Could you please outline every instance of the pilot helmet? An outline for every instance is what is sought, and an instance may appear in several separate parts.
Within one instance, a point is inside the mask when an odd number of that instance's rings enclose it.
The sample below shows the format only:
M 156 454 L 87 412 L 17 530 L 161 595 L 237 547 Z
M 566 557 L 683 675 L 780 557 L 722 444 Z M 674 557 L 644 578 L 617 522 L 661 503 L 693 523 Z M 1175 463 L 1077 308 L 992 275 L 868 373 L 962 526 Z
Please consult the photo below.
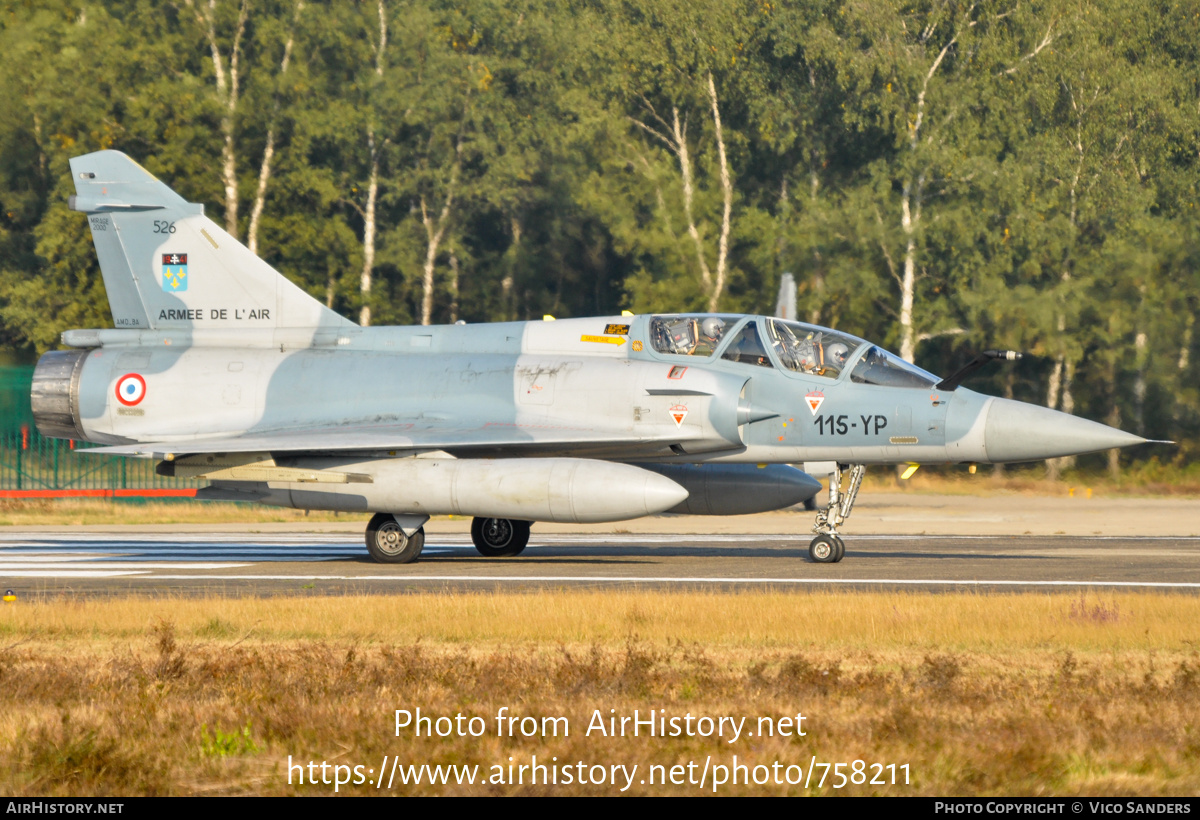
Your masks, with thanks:
M 710 317 L 702 321 L 700 325 L 700 330 L 702 335 L 711 339 L 719 338 L 725 327 L 725 323 L 722 319 L 715 317 Z
M 850 352 L 849 347 L 845 344 L 840 342 L 836 342 L 829 345 L 826 349 L 826 362 L 840 368 L 844 367 Z

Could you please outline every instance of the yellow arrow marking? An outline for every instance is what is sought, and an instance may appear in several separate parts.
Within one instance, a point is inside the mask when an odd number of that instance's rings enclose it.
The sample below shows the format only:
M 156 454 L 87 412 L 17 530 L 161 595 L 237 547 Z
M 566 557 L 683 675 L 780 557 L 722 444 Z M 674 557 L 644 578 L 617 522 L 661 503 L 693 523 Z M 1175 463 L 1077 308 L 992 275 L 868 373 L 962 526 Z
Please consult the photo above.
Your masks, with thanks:
M 581 335 L 581 341 L 586 342 L 602 343 L 620 345 L 624 344 L 626 340 L 622 337 L 616 337 L 592 335 Z

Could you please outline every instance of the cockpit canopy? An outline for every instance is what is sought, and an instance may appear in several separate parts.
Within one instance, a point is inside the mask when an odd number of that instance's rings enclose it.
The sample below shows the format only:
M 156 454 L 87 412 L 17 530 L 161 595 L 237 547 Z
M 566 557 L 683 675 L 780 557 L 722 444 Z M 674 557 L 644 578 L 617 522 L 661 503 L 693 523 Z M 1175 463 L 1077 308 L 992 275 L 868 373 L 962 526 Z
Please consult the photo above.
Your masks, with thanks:
M 939 378 L 879 347 L 871 345 L 865 351 L 854 366 L 850 376 L 852 382 L 882 386 L 904 387 L 925 389 L 932 388 L 940 382 Z
M 650 328 L 651 344 L 657 352 L 667 354 L 711 357 L 728 331 L 744 317 L 736 315 L 677 315 L 672 316 L 656 316 L 651 319 Z
M 769 317 L 745 317 L 737 315 L 683 314 L 650 317 L 650 342 L 655 351 L 662 354 L 711 357 L 720 351 L 721 359 L 767 368 L 779 367 L 798 374 L 836 380 L 848 366 L 852 383 L 929 389 L 940 381 L 937 377 L 862 339 L 824 327 Z
M 773 318 L 766 318 L 764 322 L 769 340 L 776 354 L 786 368 L 795 372 L 837 379 L 849 362 L 853 353 L 864 343 L 861 339 L 826 328 Z

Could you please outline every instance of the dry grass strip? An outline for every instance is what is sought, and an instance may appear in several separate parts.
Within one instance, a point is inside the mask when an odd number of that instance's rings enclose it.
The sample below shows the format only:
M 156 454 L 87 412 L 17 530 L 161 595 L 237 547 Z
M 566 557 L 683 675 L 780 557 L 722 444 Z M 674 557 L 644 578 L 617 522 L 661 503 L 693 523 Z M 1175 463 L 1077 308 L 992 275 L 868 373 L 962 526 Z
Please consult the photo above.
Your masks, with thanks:
M 910 765 L 912 785 L 849 784 L 841 794 L 1194 794 L 1200 791 L 1200 658 L 1195 644 L 1200 598 L 1178 595 L 1007 595 L 835 592 L 813 594 L 549 591 L 536 593 L 244 599 L 47 600 L 0 609 L 0 786 L 9 795 L 328 793 L 332 787 L 288 784 L 287 758 L 377 767 L 385 754 L 409 763 L 478 764 L 485 779 L 491 765 L 529 759 L 650 767 L 706 760 L 754 764 L 864 761 Z M 757 717 L 805 714 L 805 737 L 671 738 L 585 736 L 593 712 L 630 716 L 635 709 L 670 715 Z M 419 708 L 429 715 L 478 715 L 488 724 L 484 737 L 415 738 L 408 730 L 395 737 L 393 710 Z M 393 785 L 392 793 L 615 794 L 613 786 L 528 784 Z M 496 737 L 494 717 L 501 706 L 520 716 L 569 718 L 569 737 Z M 738 784 L 721 793 L 805 793 L 804 786 Z M 698 787 L 635 784 L 628 793 L 698 793 Z M 364 784 L 338 793 L 378 793 Z

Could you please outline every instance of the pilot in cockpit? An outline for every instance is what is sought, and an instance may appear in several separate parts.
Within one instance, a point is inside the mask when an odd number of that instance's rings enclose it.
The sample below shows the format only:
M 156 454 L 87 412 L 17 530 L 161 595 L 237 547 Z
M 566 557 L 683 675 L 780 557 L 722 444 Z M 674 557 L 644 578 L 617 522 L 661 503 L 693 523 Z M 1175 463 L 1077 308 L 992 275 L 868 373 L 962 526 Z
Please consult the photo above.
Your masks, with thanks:
M 709 356 L 715 351 L 724 333 L 725 323 L 722 319 L 715 317 L 709 317 L 699 322 L 699 338 L 692 355 Z
M 832 375 L 836 376 L 844 368 L 851 351 L 848 345 L 841 342 L 833 342 L 828 345 L 824 344 L 824 334 L 819 332 L 813 333 L 809 332 L 803 339 L 797 340 L 794 347 L 794 356 L 801 371 L 818 375 L 825 375 L 832 369 Z

